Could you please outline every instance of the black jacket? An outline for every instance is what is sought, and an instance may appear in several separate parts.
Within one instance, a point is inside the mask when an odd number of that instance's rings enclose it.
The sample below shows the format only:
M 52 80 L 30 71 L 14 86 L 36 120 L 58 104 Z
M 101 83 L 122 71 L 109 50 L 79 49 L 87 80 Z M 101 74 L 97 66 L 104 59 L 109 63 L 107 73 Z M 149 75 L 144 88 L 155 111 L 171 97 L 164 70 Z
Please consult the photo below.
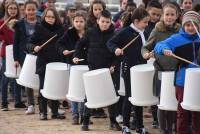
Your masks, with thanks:
M 57 34 L 57 37 L 56 37 L 52 40 L 39 51 L 37 55 L 36 68 L 36 73 L 39 74 L 44 74 L 45 72 L 46 64 L 50 63 L 51 62 L 57 62 L 61 61 L 61 59 L 59 55 L 56 50 L 56 42 L 58 39 L 58 38 L 62 36 L 64 32 L 64 28 L 60 25 L 50 25 L 43 21 L 41 24 L 37 25 L 36 25 L 34 34 L 32 36 L 27 46 L 29 51 L 33 52 L 36 45 L 40 46 L 56 34 Z
M 59 55 L 63 57 L 64 61 L 65 62 L 69 64 L 73 64 L 72 60 L 73 58 L 73 53 L 70 55 L 64 56 L 63 53 L 64 50 L 74 50 L 75 48 L 75 46 L 78 40 L 80 40 L 80 38 L 77 32 L 79 32 L 74 28 L 75 27 L 71 28 L 57 41 L 57 45 L 58 49 L 57 47 L 58 53 L 61 54 Z M 86 52 L 85 48 L 82 52 L 81 50 L 80 58 L 82 59 L 86 59 L 87 50 Z M 85 60 L 84 62 L 80 62 L 85 64 L 87 63 Z
M 140 36 L 129 46 L 124 50 L 124 54 L 122 58 L 122 62 L 126 64 L 126 67 L 128 67 L 128 69 L 135 65 L 147 63 L 146 62 L 145 58 L 144 60 L 141 54 L 142 42 L 142 40 Z M 134 30 L 134 29 L 129 26 L 124 28 L 112 37 L 106 44 L 110 51 L 114 53 L 117 48 L 122 48 L 127 44 L 133 39 L 138 36 L 139 33 Z
M 74 57 L 79 57 L 80 59 L 81 50 L 82 48 L 87 47 L 88 51 L 87 56 L 88 65 L 90 70 L 92 70 L 102 68 L 108 68 L 112 65 L 114 65 L 114 54 L 111 53 L 108 49 L 106 45 L 106 42 L 113 36 L 114 32 L 114 27 L 112 26 L 107 30 L 102 32 L 98 26 L 96 27 L 94 27 L 88 30 L 85 36 L 78 42 L 76 46 L 76 50 L 74 54 Z
M 14 60 L 19 62 L 21 66 L 22 66 L 25 59 L 26 53 L 28 53 L 27 50 L 26 44 L 27 44 L 29 36 L 26 34 L 25 19 L 22 19 L 16 23 L 14 27 L 15 32 L 14 35 L 14 41 L 13 50 Z M 39 22 L 35 23 L 38 24 L 39 24 Z

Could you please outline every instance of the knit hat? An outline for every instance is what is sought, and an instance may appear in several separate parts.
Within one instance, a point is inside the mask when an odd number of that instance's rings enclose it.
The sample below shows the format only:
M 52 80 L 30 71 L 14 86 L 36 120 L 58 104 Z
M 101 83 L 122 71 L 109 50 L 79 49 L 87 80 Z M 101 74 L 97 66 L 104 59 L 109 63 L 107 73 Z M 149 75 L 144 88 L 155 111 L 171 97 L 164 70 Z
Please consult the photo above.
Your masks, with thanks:
M 182 24 L 183 27 L 185 23 L 191 21 L 191 20 L 199 27 L 197 28 L 199 32 L 200 28 L 200 16 L 197 12 L 193 11 L 189 11 L 187 12 L 183 15 Z

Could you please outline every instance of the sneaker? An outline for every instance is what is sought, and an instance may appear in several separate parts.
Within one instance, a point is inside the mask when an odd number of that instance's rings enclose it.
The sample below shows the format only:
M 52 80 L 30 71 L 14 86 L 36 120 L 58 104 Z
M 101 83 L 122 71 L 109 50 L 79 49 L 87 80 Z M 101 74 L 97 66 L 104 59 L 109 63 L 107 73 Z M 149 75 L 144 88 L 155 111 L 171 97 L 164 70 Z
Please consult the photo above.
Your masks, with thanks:
M 57 114 L 56 115 L 52 115 L 51 118 L 54 119 L 63 119 L 67 118 L 63 115 Z
M 152 123 L 152 127 L 153 129 L 157 129 L 159 125 L 158 126 L 158 121 L 153 121 Z
M 2 111 L 8 111 L 8 105 L 2 105 L 1 110 Z
M 130 129 L 126 126 L 123 126 L 122 129 L 122 134 L 131 134 L 131 133 Z
M 84 131 L 89 131 L 89 129 L 88 125 L 82 125 L 81 130 Z
M 149 132 L 144 128 L 140 128 L 142 129 L 137 129 L 136 132 L 136 134 L 149 134 Z
M 36 113 L 35 112 L 34 106 L 32 105 L 30 106 L 28 106 L 28 108 L 26 112 L 25 112 L 27 115 L 32 114 Z
M 40 115 L 40 120 L 47 120 L 47 115 L 42 113 Z
M 110 130 L 119 131 L 123 130 L 122 129 L 120 125 L 116 122 L 117 123 L 111 123 L 110 126 Z
M 26 108 L 26 105 L 25 104 L 21 102 L 22 103 L 18 103 L 13 106 L 16 108 Z
M 118 123 L 122 123 L 123 121 L 123 116 L 122 115 L 118 115 L 116 118 L 116 120 Z

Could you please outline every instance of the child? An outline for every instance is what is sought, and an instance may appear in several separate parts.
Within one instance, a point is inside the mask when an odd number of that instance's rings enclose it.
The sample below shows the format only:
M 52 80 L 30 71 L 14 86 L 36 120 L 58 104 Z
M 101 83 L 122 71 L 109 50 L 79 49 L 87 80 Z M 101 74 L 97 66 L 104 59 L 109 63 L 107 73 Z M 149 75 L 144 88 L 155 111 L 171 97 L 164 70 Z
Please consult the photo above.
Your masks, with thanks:
M 192 11 L 188 11 L 183 15 L 182 26 L 182 27 L 178 33 L 163 41 L 158 43 L 154 49 L 155 53 L 170 56 L 174 53 L 176 55 L 186 59 L 195 63 L 196 63 L 197 59 L 197 56 L 200 43 L 200 39 L 197 34 L 197 32 L 200 31 L 200 15 L 196 12 Z M 200 120 L 200 112 L 188 111 L 182 108 L 180 104 L 183 100 L 184 86 L 185 74 L 185 69 L 190 68 L 194 67 L 190 64 L 186 63 L 182 61 L 179 61 L 179 66 L 176 68 L 175 77 L 176 97 L 178 101 L 177 117 L 176 132 L 178 134 L 187 134 L 191 133 L 190 130 L 190 126 L 189 121 L 191 120 L 192 129 L 192 133 L 195 134 L 199 134 L 200 132 L 200 126 L 199 128 Z M 189 114 L 191 114 L 191 118 L 189 118 Z M 196 27 L 198 31 L 196 31 L 195 28 Z
M 150 20 L 148 25 L 145 29 L 144 35 L 145 33 L 145 37 L 147 40 L 151 32 L 155 26 L 156 24 L 160 19 L 162 12 L 162 5 L 156 0 L 152 0 L 148 3 L 147 8 L 147 10 L 150 16 Z
M 133 12 L 132 19 L 132 23 L 130 26 L 126 27 L 119 32 L 110 39 L 107 43 L 108 49 L 112 52 L 117 56 L 123 55 L 122 60 L 122 71 L 124 79 L 125 85 L 125 95 L 123 109 L 123 121 L 122 134 L 131 134 L 129 127 L 129 123 L 131 110 L 131 104 L 128 100 L 128 99 L 131 95 L 130 73 L 130 68 L 135 65 L 142 64 L 146 63 L 146 62 L 143 58 L 140 52 L 141 48 L 145 43 L 145 38 L 143 32 L 145 28 L 148 24 L 150 18 L 148 12 L 143 8 L 138 8 Z M 147 133 L 143 125 L 143 117 L 142 112 L 143 114 L 143 108 L 139 106 L 135 106 L 136 126 L 136 133 L 139 134 Z M 123 51 L 122 48 L 135 37 L 139 35 L 138 34 L 140 35 L 138 39 L 130 45 L 127 49 Z
M 14 28 L 15 29 L 14 40 L 13 52 L 14 56 L 14 61 L 15 67 L 18 67 L 20 65 L 22 68 L 25 58 L 27 52 L 26 45 L 31 36 L 34 32 L 36 23 L 37 23 L 37 19 L 36 15 L 37 9 L 37 3 L 32 1 L 28 1 L 24 4 L 25 10 L 25 18 L 24 18 L 17 22 Z M 33 90 L 29 88 L 26 88 L 27 92 L 28 106 L 28 110 L 27 108 L 26 114 L 32 114 L 35 112 L 34 107 L 34 97 Z
M 114 28 L 112 24 L 111 26 L 111 15 L 109 11 L 105 10 L 101 12 L 101 13 L 98 20 L 97 19 L 98 26 L 96 27 L 91 28 L 86 34 L 77 44 L 75 51 L 73 62 L 77 64 L 80 57 L 79 58 L 80 54 L 82 48 L 87 47 L 88 51 L 87 58 L 89 69 L 89 70 L 93 70 L 103 68 L 110 68 L 112 71 L 114 65 L 113 60 L 113 54 L 110 53 L 106 46 L 106 42 L 112 37 L 114 33 Z M 122 129 L 121 128 L 114 118 L 116 118 L 115 111 L 115 103 L 108 108 L 110 120 L 110 129 L 118 131 Z M 90 111 L 85 105 L 84 113 L 82 130 L 84 131 L 88 131 L 89 120 L 90 116 Z
M 193 0 L 180 0 L 180 5 L 182 9 L 183 13 L 184 13 L 193 9 Z
M 88 29 L 90 27 L 96 26 L 97 24 L 97 18 L 98 18 L 100 13 L 104 10 L 106 9 L 106 7 L 105 3 L 101 0 L 94 0 L 91 4 L 90 6 L 88 20 L 87 21 L 87 25 Z
M 10 21 L 0 30 L 0 40 L 4 42 L 3 43 L 1 49 L 2 65 L 2 69 L 4 73 L 6 67 L 5 66 L 5 62 L 6 58 L 5 56 L 6 46 L 9 45 L 13 44 L 14 32 L 13 27 L 16 22 L 20 17 L 19 10 L 18 6 L 16 2 L 10 2 L 7 6 L 5 10 L 5 14 L 4 19 L 0 21 L 0 25 L 2 25 L 5 21 L 6 20 L 10 17 L 11 17 Z M 2 109 L 3 111 L 7 111 L 8 109 L 7 94 L 8 96 L 8 86 L 9 78 L 7 78 L 3 73 L 2 78 L 1 84 L 2 94 Z M 26 106 L 22 103 L 21 98 L 21 90 L 18 85 L 17 85 L 15 80 L 12 80 L 13 88 L 14 88 L 13 90 L 15 98 L 15 108 L 26 108 Z
M 58 14 L 54 8 L 47 8 L 44 12 L 41 23 L 35 26 L 35 31 L 31 37 L 29 43 L 27 46 L 29 50 L 29 51 L 38 53 L 37 59 L 36 62 L 36 72 L 39 76 L 40 86 L 40 90 L 43 89 L 46 66 L 48 63 L 55 62 L 59 62 L 61 59 L 56 51 L 56 45 L 55 45 L 58 38 L 62 36 L 64 32 L 64 30 L 61 24 Z M 39 92 L 39 104 L 40 116 L 40 120 L 47 120 L 47 103 L 48 99 L 47 99 Z M 65 119 L 65 116 L 59 115 L 58 110 L 59 102 L 55 100 L 50 100 L 51 103 L 52 119 Z M 40 46 L 57 33 L 57 37 L 55 38 L 44 47 L 43 46 L 42 51 Z
M 73 60 L 73 50 L 75 49 L 75 45 L 83 36 L 85 32 L 86 20 L 86 18 L 83 12 L 77 11 L 72 19 L 73 25 L 73 27 L 68 30 L 58 41 L 57 43 L 58 45 L 58 51 L 61 56 L 64 57 L 65 60 L 64 61 L 69 64 L 72 65 L 73 65 L 72 58 Z M 72 114 L 73 118 L 72 123 L 74 125 L 78 125 L 79 123 L 79 119 L 78 102 L 73 102 L 73 101 L 71 102 Z M 80 103 L 80 111 L 81 121 L 83 118 L 83 110 L 84 104 L 82 103 Z M 84 59 L 87 57 L 80 57 Z M 83 54 L 84 56 L 84 53 Z
M 106 9 L 106 4 L 101 0 L 94 0 L 91 4 L 90 6 L 88 19 L 86 24 L 87 26 L 85 27 L 89 28 L 96 27 L 97 25 L 97 19 L 102 11 Z M 100 109 L 93 109 L 92 112 L 92 116 L 95 118 L 106 118 L 107 116 L 102 108 L 98 108 Z
M 152 55 L 153 53 L 151 52 L 154 48 L 156 44 L 157 43 L 169 37 L 173 34 L 178 32 L 180 28 L 180 24 L 176 23 L 176 20 L 178 16 L 178 12 L 176 6 L 171 3 L 166 3 L 163 7 L 163 19 L 159 22 L 158 22 L 153 30 L 150 35 L 145 46 L 142 49 L 142 54 L 144 58 L 148 60 Z M 173 133 L 172 132 L 172 127 L 175 119 L 175 115 L 176 113 L 172 111 L 162 110 L 158 109 L 158 117 L 160 128 L 161 134 Z M 158 66 L 162 64 L 156 64 L 160 62 L 160 60 L 157 59 L 154 63 L 155 69 L 156 69 L 154 77 L 154 85 L 153 92 L 154 96 L 160 97 L 160 88 L 161 81 L 158 76 L 159 73 L 161 73 L 161 71 L 173 71 L 170 69 L 162 69 L 158 67 Z M 153 116 L 155 116 L 154 119 L 152 126 L 157 124 L 155 123 L 157 123 L 155 119 L 157 119 L 157 108 L 156 108 L 152 110 L 154 112 Z M 169 61 L 169 60 L 174 64 L 176 65 L 177 62 L 173 59 L 165 56 L 163 59 L 165 61 Z M 168 67 L 170 66 L 169 62 L 166 66 Z

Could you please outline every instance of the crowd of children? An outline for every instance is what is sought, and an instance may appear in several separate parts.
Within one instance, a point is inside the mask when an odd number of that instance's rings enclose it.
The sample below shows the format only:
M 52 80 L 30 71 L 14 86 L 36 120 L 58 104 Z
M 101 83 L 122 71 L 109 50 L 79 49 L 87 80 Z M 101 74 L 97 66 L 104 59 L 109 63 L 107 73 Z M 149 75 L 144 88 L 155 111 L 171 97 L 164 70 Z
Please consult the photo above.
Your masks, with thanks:
M 5 25 L 0 28 L 1 54 L 1 98 L 1 111 L 8 111 L 8 91 L 10 86 L 14 99 L 14 108 L 27 108 L 25 114 L 35 114 L 36 100 L 33 96 L 38 96 L 39 112 L 39 120 L 48 120 L 48 107 L 51 107 L 51 119 L 65 119 L 65 116 L 58 111 L 61 102 L 45 98 L 40 92 L 44 85 L 46 65 L 52 62 L 63 62 L 73 66 L 79 64 L 88 65 L 89 70 L 93 70 L 103 68 L 109 68 L 111 73 L 116 93 L 118 95 L 120 79 L 120 68 L 125 86 L 125 96 L 120 98 L 119 102 L 108 106 L 108 110 L 110 122 L 110 129 L 116 131 L 120 131 L 124 134 L 131 134 L 131 129 L 135 130 L 137 134 L 149 134 L 143 123 L 143 106 L 132 105 L 128 99 L 131 95 L 130 67 L 141 64 L 146 64 L 151 57 L 155 58 L 154 64 L 155 72 L 153 80 L 153 95 L 160 99 L 161 81 L 160 76 L 162 71 L 175 71 L 175 80 L 174 82 L 178 104 L 177 112 L 164 110 L 159 109 L 156 105 L 151 107 L 152 117 L 153 117 L 152 128 L 159 129 L 160 134 L 200 134 L 200 111 L 189 111 L 182 108 L 180 104 L 183 100 L 185 72 L 186 69 L 194 67 L 192 65 L 176 59 L 172 57 L 173 53 L 197 64 L 200 63 L 200 56 L 199 52 L 200 39 L 199 35 L 200 27 L 200 22 L 199 5 L 194 6 L 193 0 L 180 0 L 179 5 L 175 2 L 161 2 L 158 0 L 143 0 L 143 5 L 136 5 L 133 0 L 120 0 L 120 10 L 114 17 L 106 8 L 106 4 L 101 0 L 93 0 L 90 4 L 89 8 L 84 8 L 80 2 L 73 5 L 68 4 L 65 11 L 57 11 L 55 7 L 55 0 L 49 0 L 45 3 L 42 3 L 38 0 L 29 0 L 24 3 L 17 3 L 13 0 L 3 0 L 0 10 L 0 26 Z M 7 45 L 13 45 L 14 66 L 17 68 L 23 65 L 27 53 L 33 54 L 37 56 L 36 65 L 36 74 L 38 74 L 40 84 L 38 94 L 34 95 L 33 89 L 18 85 L 15 79 L 4 76 L 6 65 L 5 49 Z M 89 125 L 93 123 L 90 119 L 91 116 L 100 117 L 107 117 L 103 109 L 90 109 L 83 103 L 88 102 L 86 97 L 84 102 L 81 103 L 73 101 L 69 102 L 71 107 L 72 115 L 72 125 L 76 125 L 81 124 L 81 131 L 89 131 Z M 27 107 L 21 99 L 21 91 L 26 91 L 27 99 Z M 137 38 L 128 48 L 123 49 L 133 38 Z M 44 47 L 40 46 L 55 35 L 55 37 Z M 133 111 L 133 121 L 130 121 L 131 114 Z M 123 118 L 121 127 L 119 117 Z M 86 59 L 81 62 L 80 59 Z

